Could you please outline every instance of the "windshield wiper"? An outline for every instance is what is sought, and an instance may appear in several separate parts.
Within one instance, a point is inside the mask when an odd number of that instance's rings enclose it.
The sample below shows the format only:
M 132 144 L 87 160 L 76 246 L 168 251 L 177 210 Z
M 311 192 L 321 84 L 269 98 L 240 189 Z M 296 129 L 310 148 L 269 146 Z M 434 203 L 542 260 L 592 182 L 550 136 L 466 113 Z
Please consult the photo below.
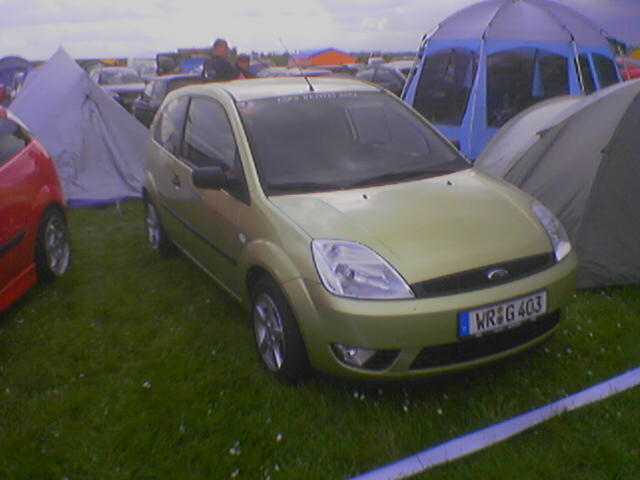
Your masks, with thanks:
M 413 179 L 417 180 L 426 178 L 453 173 L 457 170 L 450 168 L 433 168 L 431 169 L 424 169 L 412 171 L 400 172 L 389 172 L 354 182 L 349 185 L 352 187 L 357 187 L 380 184 L 388 182 L 390 183 Z

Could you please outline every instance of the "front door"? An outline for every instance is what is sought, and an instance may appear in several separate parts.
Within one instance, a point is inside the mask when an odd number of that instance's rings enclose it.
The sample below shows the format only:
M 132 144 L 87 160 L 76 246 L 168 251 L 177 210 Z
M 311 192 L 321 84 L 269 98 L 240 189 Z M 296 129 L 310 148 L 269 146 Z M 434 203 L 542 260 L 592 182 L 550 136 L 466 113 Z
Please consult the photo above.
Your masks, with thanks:
M 156 190 L 159 196 L 157 206 L 163 225 L 169 236 L 180 248 L 184 248 L 186 233 L 177 211 L 180 205 L 186 201 L 185 192 L 181 187 L 176 165 L 176 159 L 181 153 L 184 126 L 189 103 L 189 96 L 183 96 L 172 100 L 163 107 L 153 128 L 154 141 L 159 145 L 153 145 L 153 153 L 154 161 L 149 164 L 156 186 Z
M 0 292 L 7 286 L 9 282 L 28 267 L 34 259 L 33 253 L 26 248 L 28 243 L 27 236 L 32 236 L 33 232 L 28 232 L 27 216 L 30 211 L 32 199 L 34 192 L 33 176 L 34 168 L 27 145 L 29 140 L 16 123 L 6 117 L 0 119 Z
M 192 257 L 215 278 L 235 295 L 239 295 L 241 282 L 238 276 L 237 262 L 243 245 L 243 238 L 238 227 L 238 220 L 242 210 L 248 208 L 248 200 L 245 181 L 234 135 L 224 107 L 212 98 L 193 96 L 188 110 L 181 155 L 174 161 L 173 171 L 178 178 L 181 201 L 176 206 L 176 212 L 181 219 L 189 237 L 184 247 Z M 193 184 L 192 175 L 194 169 L 213 166 L 221 168 L 226 174 L 230 186 L 221 190 L 205 190 L 196 188 Z

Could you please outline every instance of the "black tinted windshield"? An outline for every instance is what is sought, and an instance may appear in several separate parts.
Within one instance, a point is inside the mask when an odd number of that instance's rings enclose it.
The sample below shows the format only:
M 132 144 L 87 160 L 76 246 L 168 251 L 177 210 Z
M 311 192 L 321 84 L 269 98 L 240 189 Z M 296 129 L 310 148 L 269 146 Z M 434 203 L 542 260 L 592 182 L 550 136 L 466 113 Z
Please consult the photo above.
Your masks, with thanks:
M 263 188 L 267 194 L 275 194 L 342 189 L 412 180 L 445 174 L 469 168 L 469 164 L 425 123 L 409 109 L 386 94 L 377 92 L 367 93 L 346 92 L 342 93 L 317 93 L 240 102 L 238 106 L 247 130 Z

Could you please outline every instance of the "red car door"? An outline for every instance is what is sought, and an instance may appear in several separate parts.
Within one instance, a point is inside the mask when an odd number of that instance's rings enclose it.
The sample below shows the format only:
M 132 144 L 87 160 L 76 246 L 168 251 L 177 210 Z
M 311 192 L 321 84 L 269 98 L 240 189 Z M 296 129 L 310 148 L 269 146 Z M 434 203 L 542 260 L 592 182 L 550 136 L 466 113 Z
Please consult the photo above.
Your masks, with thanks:
M 30 200 L 34 195 L 33 177 L 35 168 L 34 162 L 30 157 L 27 138 L 23 134 L 21 130 L 11 119 L 0 117 L 0 292 L 34 261 L 34 256 L 28 244 L 32 242 L 27 219 L 31 210 Z

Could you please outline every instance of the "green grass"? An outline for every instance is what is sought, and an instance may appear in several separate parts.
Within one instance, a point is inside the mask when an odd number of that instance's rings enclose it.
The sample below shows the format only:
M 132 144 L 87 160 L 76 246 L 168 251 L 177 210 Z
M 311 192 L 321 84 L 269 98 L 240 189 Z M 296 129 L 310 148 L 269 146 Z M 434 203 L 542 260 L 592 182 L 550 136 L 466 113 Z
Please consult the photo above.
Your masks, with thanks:
M 469 374 L 420 383 L 382 385 L 355 385 L 319 377 L 296 389 L 275 382 L 259 364 L 246 314 L 184 256 L 162 260 L 147 248 L 142 230 L 142 207 L 136 202 L 124 205 L 120 215 L 115 209 L 73 211 L 70 215 L 75 257 L 71 274 L 51 285 L 39 286 L 0 320 L 0 479 L 103 479 L 228 478 L 239 468 L 239 478 L 305 479 L 346 478 L 537 407 L 637 366 L 640 358 L 640 288 L 631 288 L 578 294 L 557 334 L 541 348 Z M 640 391 L 636 389 L 604 402 L 558 418 L 505 443 L 433 471 L 422 477 L 441 479 L 512 478 L 632 479 L 640 476 Z M 239 455 L 229 453 L 238 444 Z

